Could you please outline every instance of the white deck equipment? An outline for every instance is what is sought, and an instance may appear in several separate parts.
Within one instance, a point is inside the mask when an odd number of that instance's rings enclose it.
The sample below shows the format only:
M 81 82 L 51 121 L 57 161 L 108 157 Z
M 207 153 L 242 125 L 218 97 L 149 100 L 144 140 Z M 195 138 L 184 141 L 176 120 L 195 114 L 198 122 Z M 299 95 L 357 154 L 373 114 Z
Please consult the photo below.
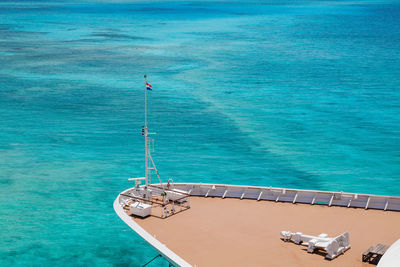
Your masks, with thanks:
M 151 189 L 150 189 L 146 186 L 140 186 L 142 180 L 145 180 L 145 177 L 141 177 L 137 178 L 130 178 L 127 180 L 131 181 L 135 181 L 135 186 L 134 190 L 131 191 L 132 196 L 140 198 L 144 200 L 146 200 L 150 201 L 152 198 L 153 193 Z
M 152 205 L 138 202 L 135 202 L 129 206 L 131 215 L 140 216 L 138 217 L 143 217 L 143 218 L 151 215 L 151 211 Z
M 174 189 L 173 191 L 167 190 L 166 193 L 169 200 L 179 202 L 177 203 L 189 202 L 189 199 L 188 192 L 184 191 L 185 190 Z
M 295 244 L 299 244 L 306 243 L 307 245 L 307 252 L 313 253 L 315 249 L 324 249 L 327 253 L 326 258 L 330 260 L 335 258 L 350 248 L 349 239 L 349 233 L 346 232 L 334 238 L 330 238 L 327 234 L 323 233 L 318 236 L 304 235 L 300 232 L 294 233 L 287 231 L 280 231 L 284 241 L 288 241 L 292 240 Z

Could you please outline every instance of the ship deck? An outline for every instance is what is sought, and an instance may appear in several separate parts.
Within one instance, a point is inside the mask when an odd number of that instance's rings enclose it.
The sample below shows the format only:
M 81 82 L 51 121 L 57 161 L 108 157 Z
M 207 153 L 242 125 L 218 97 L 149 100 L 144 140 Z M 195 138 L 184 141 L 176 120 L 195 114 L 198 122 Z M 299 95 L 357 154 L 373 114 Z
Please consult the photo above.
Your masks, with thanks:
M 144 219 L 131 218 L 153 236 L 189 263 L 198 267 L 207 266 L 374 266 L 361 261 L 362 253 L 371 246 L 380 243 L 390 245 L 400 237 L 400 212 L 376 210 L 368 210 L 357 208 L 331 207 L 320 205 L 297 204 L 267 201 L 259 201 L 247 199 L 191 197 L 191 208 L 164 219 L 155 216 L 151 216 Z M 311 254 L 307 253 L 306 247 L 289 242 L 282 242 L 280 234 L 282 230 L 312 235 L 327 233 L 330 238 L 349 231 L 351 248 L 342 255 L 330 261 L 325 260 L 323 251 Z

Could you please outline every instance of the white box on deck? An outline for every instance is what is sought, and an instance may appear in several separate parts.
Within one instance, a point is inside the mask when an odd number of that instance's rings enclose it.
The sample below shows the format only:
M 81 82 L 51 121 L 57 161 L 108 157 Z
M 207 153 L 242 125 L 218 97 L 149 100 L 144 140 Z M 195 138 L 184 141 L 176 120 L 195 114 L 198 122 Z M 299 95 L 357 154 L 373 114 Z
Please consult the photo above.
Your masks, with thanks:
M 152 205 L 138 202 L 136 202 L 130 205 L 130 213 L 133 215 L 141 217 L 146 217 L 151 215 L 151 211 Z

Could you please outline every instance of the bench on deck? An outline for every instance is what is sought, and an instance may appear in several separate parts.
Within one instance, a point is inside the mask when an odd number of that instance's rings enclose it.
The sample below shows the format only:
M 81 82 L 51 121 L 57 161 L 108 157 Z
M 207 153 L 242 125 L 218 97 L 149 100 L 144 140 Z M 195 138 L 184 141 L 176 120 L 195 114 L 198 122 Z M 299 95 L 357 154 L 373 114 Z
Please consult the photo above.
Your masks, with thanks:
M 387 250 L 389 247 L 389 246 L 381 244 L 377 244 L 376 246 L 372 246 L 368 249 L 362 254 L 362 262 L 368 262 L 368 263 L 377 265 L 379 261 L 383 255 Z

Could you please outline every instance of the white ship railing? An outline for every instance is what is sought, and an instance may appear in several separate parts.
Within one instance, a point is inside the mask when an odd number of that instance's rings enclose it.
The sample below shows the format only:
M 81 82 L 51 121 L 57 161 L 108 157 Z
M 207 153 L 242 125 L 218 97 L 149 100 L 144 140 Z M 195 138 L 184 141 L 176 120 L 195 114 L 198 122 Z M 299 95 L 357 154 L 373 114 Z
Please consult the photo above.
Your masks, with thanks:
M 212 197 L 231 198 L 262 200 L 281 202 L 302 203 L 314 205 L 318 205 L 337 206 L 353 208 L 375 209 L 382 210 L 400 211 L 400 197 L 379 195 L 351 193 L 327 191 L 309 190 L 281 188 L 270 187 L 250 186 L 215 184 L 191 183 L 173 183 L 174 188 L 187 191 L 192 196 Z

